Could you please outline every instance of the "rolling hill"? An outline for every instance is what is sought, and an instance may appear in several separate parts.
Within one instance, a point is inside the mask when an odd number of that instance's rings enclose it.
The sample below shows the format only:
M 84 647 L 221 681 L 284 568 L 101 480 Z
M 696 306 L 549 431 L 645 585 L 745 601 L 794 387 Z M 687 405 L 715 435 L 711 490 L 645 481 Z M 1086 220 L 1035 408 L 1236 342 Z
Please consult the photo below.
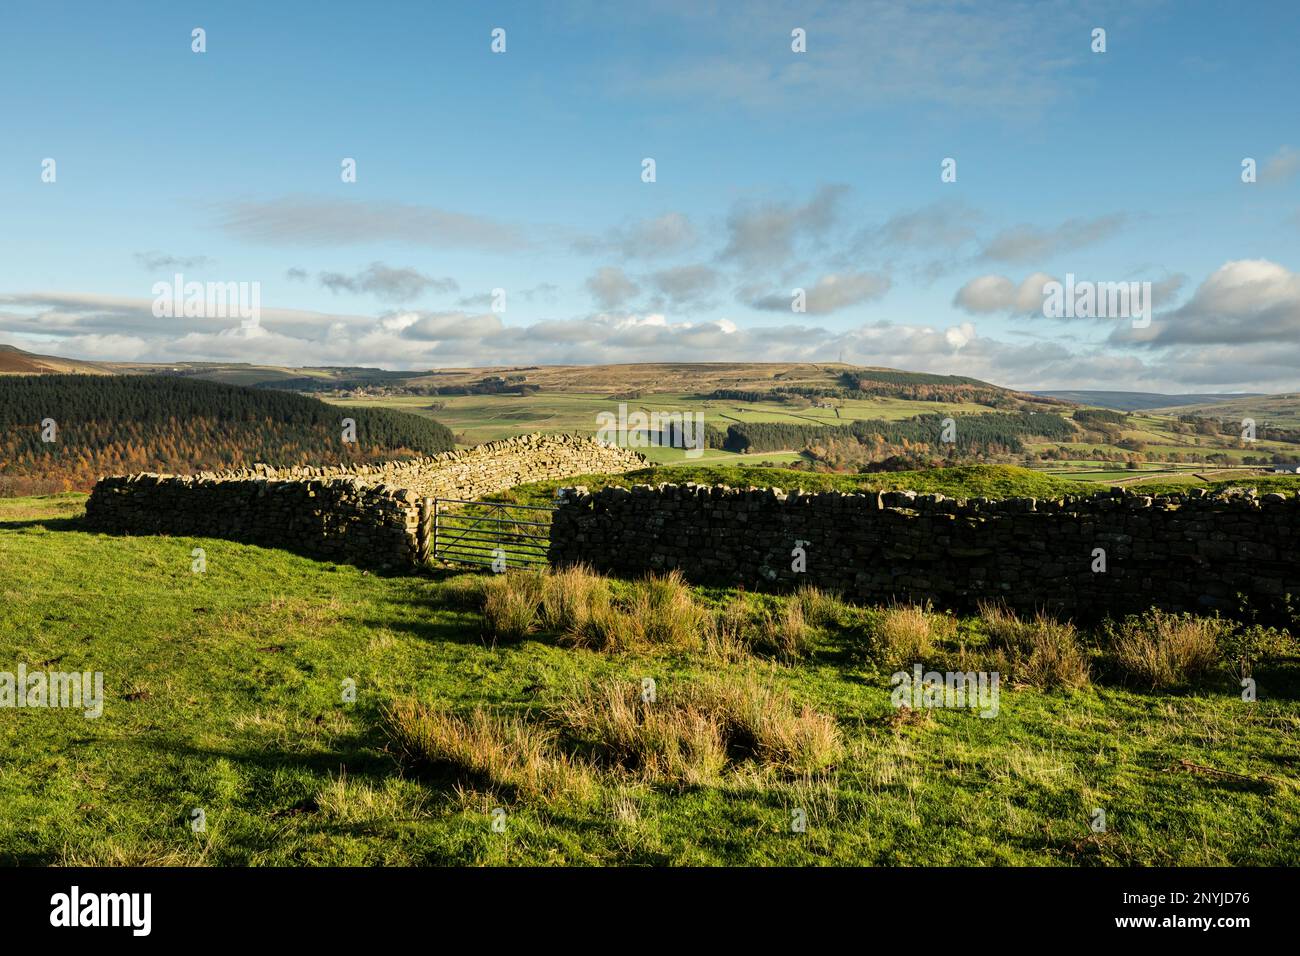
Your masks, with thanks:
M 449 427 L 457 444 L 467 445 L 540 431 L 595 435 L 601 416 L 613 412 L 703 415 L 708 442 L 703 454 L 687 457 L 682 449 L 652 447 L 640 449 L 660 464 L 707 465 L 761 461 L 809 469 L 851 472 L 924 467 L 937 461 L 984 461 L 1028 465 L 1072 478 L 1100 481 L 1164 476 L 1178 479 L 1209 470 L 1264 468 L 1300 457 L 1300 396 L 1060 390 L 1026 393 L 969 377 L 834 363 L 656 363 L 586 366 L 506 366 L 397 371 L 361 366 L 299 368 L 232 363 L 184 362 L 167 364 L 88 362 L 33 354 L 0 346 L 0 378 L 64 371 L 243 386 L 272 394 L 293 394 L 348 408 L 402 413 Z M 941 423 L 950 417 L 959 422 L 955 446 L 939 439 Z M 1260 429 L 1257 442 L 1240 441 L 1241 420 L 1252 417 Z M 1096 419 L 1096 409 L 1112 409 L 1115 421 Z
M 1152 410 L 1258 397 L 1264 393 L 1228 393 L 1224 394 L 1204 393 L 1169 394 L 1145 392 L 1090 390 L 1040 390 L 1031 393 L 1037 396 L 1055 398 L 1082 405 L 1127 411 Z
M 446 451 L 455 447 L 451 431 L 433 420 L 386 409 L 344 409 L 293 393 L 258 390 L 169 376 L 54 374 L 0 376 L 0 495 L 88 488 L 99 475 L 139 471 L 183 473 L 247 466 L 257 462 L 283 466 L 362 462 Z M 355 420 L 355 442 L 345 442 L 341 420 L 346 417 Z
M 104 375 L 117 373 L 110 363 L 98 363 L 30 353 L 10 345 L 0 344 L 0 375 L 33 375 L 57 373 L 71 373 Z

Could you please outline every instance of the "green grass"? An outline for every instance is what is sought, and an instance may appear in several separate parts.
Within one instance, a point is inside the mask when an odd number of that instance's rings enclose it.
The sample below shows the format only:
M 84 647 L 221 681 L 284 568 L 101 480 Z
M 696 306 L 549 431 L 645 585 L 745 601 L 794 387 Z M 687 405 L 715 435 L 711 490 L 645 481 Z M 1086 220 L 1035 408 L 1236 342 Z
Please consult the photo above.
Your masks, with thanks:
M 1207 482 L 1192 475 L 1158 471 L 1144 478 L 1142 473 L 1122 470 L 1091 475 L 1091 481 L 1068 477 L 1071 472 L 1055 473 L 1009 465 L 968 465 L 919 471 L 870 474 L 816 473 L 763 465 L 717 465 L 655 466 L 618 475 L 586 475 L 522 485 L 491 497 L 519 503 L 545 503 L 551 501 L 559 488 L 581 485 L 592 491 L 609 486 L 669 483 L 725 484 L 734 487 L 777 487 L 787 491 L 801 488 L 809 492 L 862 493 L 879 490 L 911 490 L 920 493 L 940 493 L 950 497 L 1020 497 L 1055 498 L 1070 494 L 1096 494 L 1122 482 L 1125 489 L 1146 494 L 1182 492 L 1194 487 L 1216 490 L 1227 488 L 1255 488 L 1261 494 L 1277 491 L 1287 493 L 1300 492 L 1300 476 L 1244 474 Z
M 81 497 L 0 500 L 0 670 L 27 666 L 104 671 L 107 703 L 98 721 L 59 710 L 0 710 L 0 861 L 13 863 L 210 864 L 906 864 L 1295 864 L 1300 715 L 1293 657 L 1256 669 L 1262 699 L 1247 706 L 1223 680 L 1171 695 L 1099 684 L 1074 693 L 1003 690 L 1000 716 L 988 721 L 968 712 L 937 711 L 906 720 L 890 706 L 887 676 L 861 655 L 869 612 L 827 611 L 798 663 L 761 658 L 734 664 L 681 649 L 614 654 L 568 647 L 548 633 L 493 647 L 471 597 L 477 575 L 383 577 L 278 551 L 211 539 L 118 537 L 87 533 L 77 520 Z M 653 677 L 665 706 L 689 704 L 710 681 L 728 681 L 742 669 L 773 690 L 834 719 L 843 748 L 833 766 L 804 777 L 741 763 L 694 785 L 601 770 L 593 785 L 555 796 L 483 788 L 401 760 L 385 721 L 385 708 L 404 699 L 465 716 L 479 709 L 534 727 L 574 688 Z M 1107 810 L 1108 833 L 1088 829 L 1094 807 Z M 782 605 L 777 597 L 749 595 L 755 613 Z M 194 547 L 207 550 L 207 573 L 190 572 Z M 715 608 L 735 595 L 710 590 L 696 599 Z M 189 824 L 192 809 L 203 808 L 208 829 L 196 835 Z M 796 807 L 807 812 L 807 832 L 794 833 L 789 825 Z M 496 806 L 507 811 L 505 833 L 491 829 Z M 356 682 L 356 703 L 341 699 L 344 679 Z M 951 640 L 979 641 L 967 621 Z M 1007 480 L 972 472 L 971 483 Z
M 725 484 L 734 487 L 778 487 L 788 491 L 800 488 L 810 492 L 836 491 L 854 493 L 882 490 L 911 490 L 921 493 L 940 493 L 953 497 L 1055 497 L 1067 494 L 1096 492 L 1099 487 L 1093 483 L 1068 480 L 1027 468 L 999 465 L 969 465 L 920 471 L 870 474 L 819 473 L 753 465 L 688 465 L 684 466 L 657 466 L 620 475 L 588 475 L 518 486 L 498 497 L 523 503 L 549 501 L 560 487 L 582 485 L 592 490 L 615 485 L 674 483 Z
M 539 431 L 596 434 L 600 412 L 617 414 L 620 403 L 626 403 L 629 412 L 702 412 L 706 423 L 723 430 L 733 422 L 778 422 L 831 425 L 842 425 L 858 419 L 900 420 L 923 414 L 975 414 L 992 411 L 988 406 L 886 398 L 843 401 L 838 417 L 833 409 L 809 407 L 802 408 L 778 402 L 743 402 L 702 398 L 695 392 L 664 392 L 633 399 L 620 399 L 605 393 L 545 391 L 527 395 L 403 396 L 368 398 L 326 398 L 326 402 L 353 407 L 389 407 L 436 419 L 451 428 L 467 445 Z
M 799 424 L 844 425 L 856 420 L 901 420 L 924 414 L 965 415 L 995 411 L 987 405 L 931 402 L 884 397 L 839 401 L 839 409 L 793 406 L 778 402 L 747 402 L 702 398 L 699 391 L 664 391 L 623 399 L 612 392 L 544 390 L 530 395 L 408 396 L 324 399 L 338 405 L 394 408 L 436 419 L 451 428 L 463 446 L 540 431 L 595 435 L 599 413 L 617 412 L 620 403 L 626 403 L 629 412 L 701 412 L 707 424 L 722 430 L 737 422 L 781 422 Z M 1260 440 L 1241 448 L 1232 429 L 1222 436 L 1184 435 L 1175 431 L 1175 415 L 1147 412 L 1131 413 L 1121 434 L 1146 443 L 1139 455 L 1220 454 L 1239 466 L 1243 458 L 1279 454 L 1292 459 L 1300 457 L 1297 445 L 1270 439 L 1267 426 L 1261 424 Z M 1213 409 L 1228 418 L 1242 409 L 1251 410 L 1259 422 L 1286 425 L 1294 420 L 1294 397 L 1274 397 L 1267 402 L 1240 399 L 1241 407 Z M 750 457 L 710 448 L 702 458 L 687 459 L 679 449 L 640 449 L 660 465 L 747 464 Z M 1121 466 L 1105 462 L 1087 463 L 1073 474 L 1060 474 L 1054 461 L 1045 461 L 1038 467 L 1079 481 L 1104 483 L 1134 477 Z M 1063 447 L 1087 454 L 1098 448 L 1110 454 L 1133 454 L 1115 444 L 1105 441 L 1027 442 L 1027 451 L 1038 453 Z M 1152 461 L 1142 467 L 1173 474 L 1185 467 L 1204 469 L 1218 466 Z M 798 448 L 764 454 L 762 458 L 777 464 L 802 457 Z

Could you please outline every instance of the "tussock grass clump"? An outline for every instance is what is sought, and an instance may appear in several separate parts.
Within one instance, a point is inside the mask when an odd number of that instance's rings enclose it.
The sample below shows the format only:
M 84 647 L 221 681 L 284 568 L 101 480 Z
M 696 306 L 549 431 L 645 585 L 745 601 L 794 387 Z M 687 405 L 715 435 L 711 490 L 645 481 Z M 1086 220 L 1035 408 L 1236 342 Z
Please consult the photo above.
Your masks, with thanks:
M 406 760 L 455 777 L 458 783 L 492 788 L 527 797 L 554 798 L 564 794 L 589 795 L 593 783 L 584 768 L 557 751 L 554 731 L 540 724 L 493 715 L 477 707 L 466 717 L 408 699 L 396 702 L 386 709 L 383 716 L 397 747 Z
M 1219 646 L 1232 626 L 1219 618 L 1199 617 L 1188 613 L 1176 614 L 1154 609 L 1145 614 L 1126 617 L 1121 623 L 1109 622 L 1103 627 L 1103 635 L 1113 655 L 1116 666 L 1125 677 L 1147 685 L 1153 689 L 1162 689 L 1188 684 L 1204 677 L 1214 669 L 1220 660 Z
M 591 608 L 590 612 L 560 637 L 568 645 L 613 653 L 624 652 L 643 648 L 649 643 L 645 615 L 649 611 L 643 595 L 636 595 L 629 602 L 616 605 L 611 603 Z
M 833 717 L 819 713 L 807 705 L 797 705 L 786 691 L 761 681 L 751 672 L 740 677 L 718 676 L 695 686 L 688 693 L 689 699 L 719 722 L 731 752 L 792 773 L 808 774 L 827 769 L 841 754 L 841 740 L 838 727 Z
M 835 720 L 806 706 L 797 707 L 785 692 L 762 684 L 750 674 L 741 679 L 717 678 L 683 688 L 677 693 L 647 702 L 639 685 L 621 680 L 593 686 L 561 700 L 553 716 L 566 734 L 588 749 L 597 761 L 636 772 L 645 778 L 695 786 L 718 777 L 730 761 L 752 760 L 786 773 L 809 774 L 828 769 L 841 754 L 841 740 Z
M 541 626 L 550 631 L 562 634 L 579 628 L 595 613 L 599 613 L 608 608 L 611 600 L 611 590 L 607 579 L 595 573 L 587 565 L 573 565 L 544 575 L 540 612 Z
M 484 580 L 479 584 L 481 608 L 489 631 L 499 640 L 516 641 L 540 631 L 562 634 L 584 633 L 594 617 L 607 627 L 618 631 L 620 622 L 610 620 L 614 614 L 609 580 L 578 564 L 551 573 L 533 570 L 510 571 Z
M 1089 667 L 1088 656 L 1073 623 L 1059 621 L 1041 612 L 1028 620 L 1021 619 L 1002 604 L 985 603 L 980 605 L 980 617 L 994 647 L 992 663 L 997 670 L 1005 672 L 1011 681 L 1044 690 L 1059 687 L 1073 690 L 1089 684 Z
M 628 596 L 609 601 L 593 603 L 584 619 L 577 621 L 563 636 L 573 645 L 611 652 L 630 651 L 654 647 L 684 650 L 697 650 L 705 648 L 712 621 L 707 611 L 697 603 L 693 593 L 677 570 L 664 575 L 650 575 L 632 583 Z
M 871 617 L 871 636 L 874 656 L 883 666 L 898 667 L 924 661 L 934 653 L 936 642 L 951 637 L 955 632 L 955 621 L 947 615 L 933 612 L 929 605 L 896 604 L 880 609 Z
M 798 603 L 804 618 L 810 625 L 823 627 L 839 625 L 846 606 L 839 596 L 811 585 L 803 585 L 794 593 L 794 598 Z
M 705 633 L 705 652 L 711 657 L 715 657 L 727 663 L 736 663 L 748 659 L 753 648 L 753 614 L 750 609 L 748 597 L 743 593 L 733 593 L 726 603 L 714 612 L 711 625 Z
M 803 602 L 793 598 L 784 599 L 774 608 L 753 605 L 748 594 L 741 592 L 733 594 L 725 604 L 713 613 L 711 623 L 705 633 L 705 649 L 710 655 L 728 662 L 744 661 L 758 652 L 790 664 L 806 657 L 811 651 L 813 635 Z
M 702 647 L 706 628 L 712 623 L 709 614 L 698 605 L 692 592 L 679 571 L 675 569 L 664 575 L 650 575 L 637 582 L 639 592 L 644 595 L 644 607 L 649 613 L 646 625 L 647 638 L 650 644 L 685 649 L 697 649 Z
M 553 714 L 563 731 L 601 763 L 630 770 L 649 780 L 698 785 L 718 778 L 727 763 L 727 753 L 720 726 L 703 711 L 689 702 L 672 705 L 644 700 L 641 687 L 633 682 L 615 681 L 596 685 L 562 699 Z
M 534 571 L 510 571 L 491 578 L 483 585 L 483 615 L 489 632 L 497 639 L 509 642 L 521 640 L 535 632 L 541 619 L 540 607 L 545 588 L 545 575 Z
M 767 612 L 763 619 L 761 630 L 762 645 L 782 661 L 793 662 L 806 656 L 810 648 L 811 635 L 805 616 L 802 603 L 788 601 L 775 613 Z
M 747 596 L 743 593 L 734 593 L 727 603 L 714 614 L 712 624 L 705 635 L 705 650 L 711 656 L 729 663 L 743 661 L 750 656 L 752 646 L 751 619 L 752 615 Z

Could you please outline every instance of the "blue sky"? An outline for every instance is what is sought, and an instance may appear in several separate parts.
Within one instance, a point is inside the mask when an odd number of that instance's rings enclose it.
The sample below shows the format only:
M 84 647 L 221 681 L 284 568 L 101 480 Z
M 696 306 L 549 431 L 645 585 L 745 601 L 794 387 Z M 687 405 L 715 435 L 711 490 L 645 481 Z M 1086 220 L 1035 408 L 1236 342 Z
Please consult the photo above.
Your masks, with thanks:
M 0 211 L 0 341 L 57 355 L 120 360 L 382 365 L 390 368 L 639 361 L 832 360 L 970 375 L 1013 386 L 1215 391 L 1300 389 L 1300 65 L 1300 6 L 1280 0 L 1248 8 L 1226 3 L 449 3 L 49 3 L 6 8 L 0 33 Z M 1135 329 L 1127 318 L 1057 319 L 1042 315 L 1041 284 L 1069 274 L 1094 282 L 1151 281 L 1156 301 L 1150 328 Z M 154 317 L 155 286 L 179 273 L 188 281 L 259 283 L 261 314 L 254 328 L 222 316 Z M 940 182 L 940 161 L 957 160 L 957 181 Z M 792 289 L 808 289 L 806 312 L 790 310 Z M 341 182 L 342 159 L 356 159 L 357 182 Z M 807 53 L 791 51 L 792 29 L 807 31 Z M 1259 181 L 1242 183 L 1241 162 L 1255 159 Z M 491 30 L 506 30 L 506 52 L 491 52 Z M 193 28 L 206 30 L 207 52 L 191 51 Z M 1091 51 L 1093 28 L 1106 29 L 1106 52 Z M 642 182 L 643 158 L 656 160 L 656 182 Z M 505 289 L 504 312 L 490 308 L 492 289 Z M 56 160 L 55 182 L 42 182 L 44 159 Z

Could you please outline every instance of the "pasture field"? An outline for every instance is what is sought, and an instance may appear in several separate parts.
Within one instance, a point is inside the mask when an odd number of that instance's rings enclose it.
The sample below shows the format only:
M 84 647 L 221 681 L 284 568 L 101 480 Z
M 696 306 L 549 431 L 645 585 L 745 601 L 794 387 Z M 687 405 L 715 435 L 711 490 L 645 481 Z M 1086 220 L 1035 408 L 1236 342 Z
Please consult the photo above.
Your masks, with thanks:
M 540 431 L 564 431 L 595 436 L 601 412 L 617 415 L 621 404 L 628 413 L 701 413 L 707 425 L 724 431 L 732 423 L 779 423 L 834 426 L 865 419 L 900 421 L 924 414 L 977 415 L 995 410 L 980 404 L 879 397 L 836 401 L 834 407 L 812 404 L 805 407 L 771 401 L 720 400 L 702 397 L 702 391 L 628 391 L 628 397 L 619 397 L 619 391 L 562 391 L 550 388 L 532 394 L 354 397 L 324 399 L 338 405 L 393 408 L 435 419 L 450 427 L 462 446 Z M 1118 464 L 1086 458 L 1097 449 L 1108 455 L 1125 456 L 1134 453 L 1117 442 L 1138 443 L 1138 458 L 1184 454 L 1221 455 L 1227 460 L 1212 464 L 1141 460 L 1139 470 L 1176 478 L 1184 470 L 1221 469 L 1225 464 L 1247 468 L 1242 459 L 1276 455 L 1300 460 L 1300 445 L 1269 438 L 1264 424 L 1257 442 L 1239 442 L 1235 434 L 1211 435 L 1182 434 L 1176 428 L 1176 416 L 1147 411 L 1130 413 L 1123 427 L 1110 438 L 1066 441 L 1026 441 L 1026 450 L 1032 454 L 1063 449 L 1079 456 L 1078 467 L 1061 468 L 1072 463 L 1053 460 L 1029 462 L 1030 467 L 1085 481 L 1134 480 L 1136 473 Z M 703 458 L 687 459 L 680 450 L 652 448 L 640 449 L 654 462 L 664 464 L 739 464 L 751 457 L 709 448 Z M 781 452 L 760 453 L 762 460 L 780 464 L 805 457 L 797 448 Z M 1284 417 L 1268 417 L 1267 423 L 1281 424 Z
M 625 405 L 628 412 L 703 413 L 705 423 L 724 430 L 731 422 L 786 422 L 794 424 L 835 425 L 861 419 L 901 420 L 925 413 L 972 414 L 990 410 L 981 405 L 882 398 L 842 402 L 838 417 L 834 409 L 822 407 L 800 408 L 777 402 L 744 402 L 703 398 L 695 393 L 656 393 L 650 396 L 624 399 L 605 393 L 571 393 L 543 392 L 526 395 L 408 396 L 325 398 L 334 405 L 395 408 L 437 419 L 462 437 L 462 444 L 473 444 L 538 431 L 562 431 L 593 435 L 599 427 L 598 416 L 602 413 L 618 414 L 620 404 Z
M 0 710 L 0 861 L 11 863 L 180 865 L 455 864 L 1239 865 L 1296 864 L 1300 799 L 1300 663 L 1293 641 L 1256 665 L 1260 701 L 1244 704 L 1230 675 L 1217 668 L 1168 688 L 1116 674 L 1114 653 L 1092 633 L 1078 637 L 1091 680 L 1008 682 L 994 720 L 966 710 L 907 711 L 892 707 L 888 676 L 913 639 L 936 665 L 979 651 L 997 632 L 998 620 L 852 607 L 815 594 L 789 598 L 628 582 L 581 585 L 610 589 L 616 609 L 646 593 L 664 638 L 574 641 L 560 625 L 527 616 L 533 580 L 447 571 L 391 577 L 218 539 L 105 536 L 81 528 L 82 495 L 0 500 L 0 666 L 103 671 L 106 703 L 98 720 L 64 710 Z M 653 678 L 662 721 L 634 701 Z M 699 727 L 752 727 L 710 745 Z M 206 573 L 191 572 L 194 547 L 207 550 Z M 1091 827 L 1098 807 L 1107 813 L 1105 833 Z

